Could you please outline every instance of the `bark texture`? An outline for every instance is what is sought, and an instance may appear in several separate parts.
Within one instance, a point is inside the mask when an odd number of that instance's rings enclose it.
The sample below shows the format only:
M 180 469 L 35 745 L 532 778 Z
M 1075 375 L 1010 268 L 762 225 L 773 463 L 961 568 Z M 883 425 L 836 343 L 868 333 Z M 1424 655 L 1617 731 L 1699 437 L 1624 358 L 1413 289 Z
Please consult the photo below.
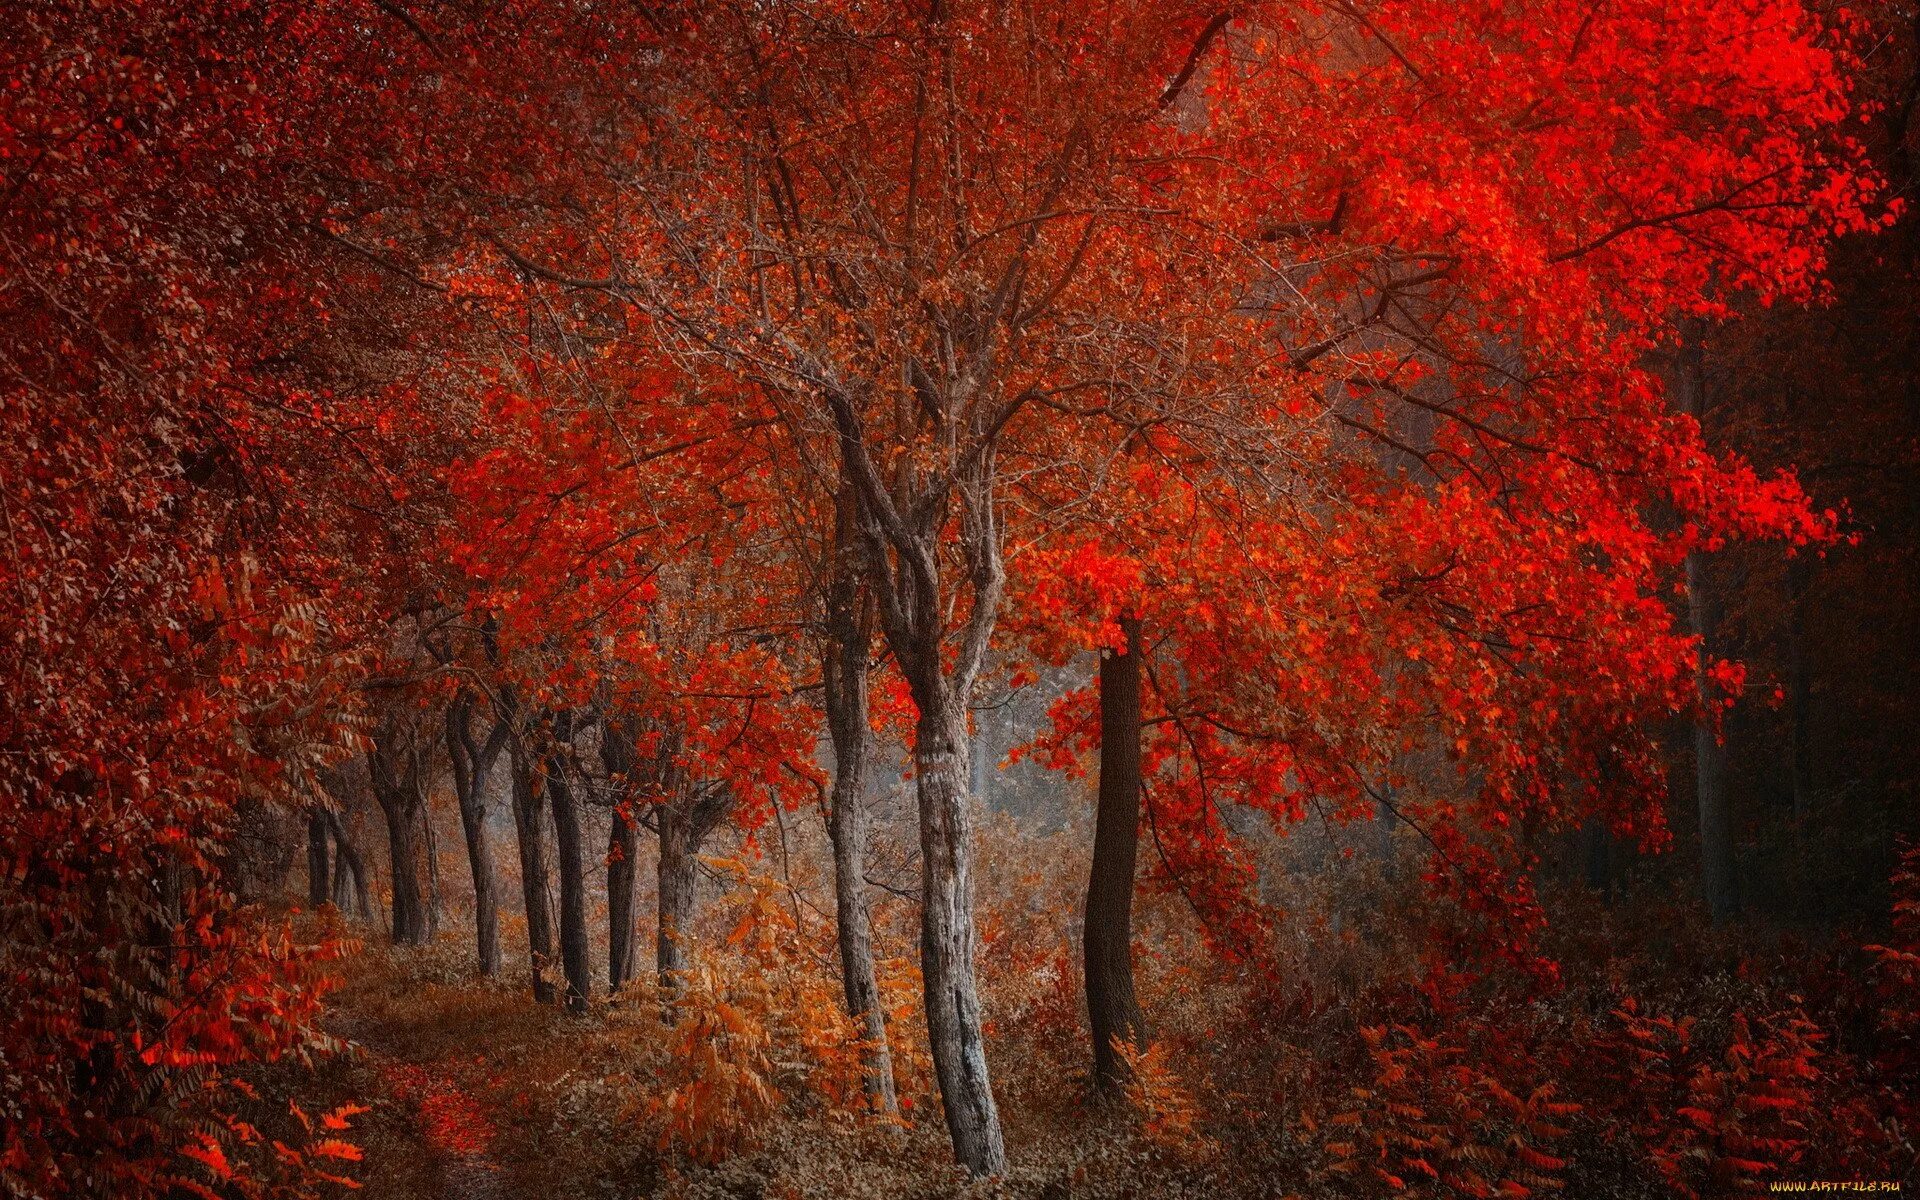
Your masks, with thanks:
M 350 912 L 362 919 L 371 919 L 372 913 L 368 872 L 362 856 L 339 813 L 329 810 L 324 815 L 333 840 L 334 858 L 331 886 L 331 899 L 341 912 Z
M 657 892 L 656 968 L 659 985 L 670 1003 L 679 993 L 687 969 L 697 903 L 697 856 L 704 842 L 731 806 L 732 792 L 718 781 L 682 782 L 675 789 L 671 799 L 661 804 L 656 814 L 659 837 Z
M 602 719 L 601 755 L 611 793 L 612 805 L 606 861 L 609 924 L 607 973 L 610 996 L 632 979 L 637 839 L 635 759 L 632 734 L 624 723 L 608 715 Z
M 549 1004 L 554 998 L 554 936 L 548 879 L 549 873 L 542 820 L 543 811 L 536 782 L 535 760 L 519 738 L 512 740 L 510 758 L 513 780 L 513 806 L 521 871 L 523 910 L 526 919 L 533 993 L 537 1001 Z
M 462 692 L 449 703 L 446 714 L 446 740 L 474 890 L 477 968 L 481 976 L 495 976 L 501 968 L 498 914 L 499 904 L 485 808 L 485 783 L 512 730 L 509 719 L 500 716 L 483 743 L 475 737 L 472 725 L 476 705 L 470 693 Z
M 565 986 L 565 1003 L 570 1012 L 585 1013 L 592 989 L 585 907 L 584 848 L 577 801 L 571 781 L 574 722 L 572 713 L 555 713 L 552 724 L 554 745 L 548 760 L 546 784 L 554 824 L 560 899 L 560 946 Z
M 309 809 L 307 823 L 307 850 L 309 877 L 309 905 L 316 910 L 329 902 L 330 894 L 328 829 L 325 810 L 317 805 Z
M 424 944 L 430 940 L 428 917 L 420 882 L 418 832 L 422 823 L 424 804 L 423 773 L 420 750 L 413 732 L 389 721 L 375 736 L 373 749 L 368 752 L 368 766 L 375 798 L 382 810 L 387 827 L 392 865 L 392 940 L 397 944 Z
M 1099 786 L 1093 853 L 1083 927 L 1085 985 L 1093 1044 L 1095 1091 L 1114 1094 L 1129 1075 L 1118 1045 L 1139 1046 L 1145 1038 L 1145 1024 L 1135 991 L 1131 949 L 1131 916 L 1136 870 L 1141 788 L 1141 623 L 1137 618 L 1120 619 L 1125 638 L 1124 653 L 1103 651 L 1099 672 L 1100 730 Z
M 865 793 L 869 735 L 869 655 L 872 632 L 861 581 L 862 556 L 853 519 L 854 501 L 847 488 L 841 490 L 833 576 L 826 604 L 826 649 L 823 658 L 824 703 L 835 762 L 829 812 L 829 832 L 834 854 L 837 938 L 846 1008 L 860 1029 L 865 1054 L 864 1089 L 869 1103 L 877 1113 L 895 1114 L 898 1102 L 883 1005 L 879 990 L 866 897 L 865 864 L 868 833 Z
M 967 739 L 958 705 L 948 704 L 924 708 L 916 729 L 915 762 L 923 867 L 921 956 L 930 1050 L 940 1086 L 947 1126 L 959 1160 L 977 1174 L 1003 1174 L 1006 1162 L 1003 1136 L 990 1084 L 975 971 L 976 940 L 972 894 L 969 761 Z

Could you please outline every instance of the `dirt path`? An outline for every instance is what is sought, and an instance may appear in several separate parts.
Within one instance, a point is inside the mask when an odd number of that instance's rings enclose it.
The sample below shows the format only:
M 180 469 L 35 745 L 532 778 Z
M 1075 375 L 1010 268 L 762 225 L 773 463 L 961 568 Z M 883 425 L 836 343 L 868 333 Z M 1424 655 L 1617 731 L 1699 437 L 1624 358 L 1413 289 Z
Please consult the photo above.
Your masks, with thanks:
M 380 1074 L 397 1102 L 411 1107 L 423 1147 L 434 1157 L 442 1179 L 445 1200 L 505 1200 L 500 1166 L 490 1157 L 497 1131 L 484 1110 L 443 1066 L 389 1060 L 381 1065 Z
M 566 1087 L 568 1079 L 597 1080 L 627 1069 L 625 1051 L 607 1043 L 601 1022 L 581 1022 L 509 985 L 460 979 L 457 972 L 436 971 L 427 979 L 411 959 L 371 952 L 358 962 L 330 1001 L 328 1030 L 358 1048 L 339 1062 L 335 1091 L 376 1108 L 363 1120 L 365 1200 L 545 1200 L 555 1194 L 597 1194 L 614 1182 L 623 1195 L 646 1195 L 658 1184 L 659 1152 L 652 1138 L 640 1136 L 628 1114 L 638 1085 L 626 1076 L 619 1088 Z
M 472 1056 L 472 1028 L 448 1017 L 448 1006 L 424 1006 L 401 1012 L 375 1004 L 370 1012 L 350 1005 L 335 1009 L 333 1032 L 356 1046 L 352 1070 L 364 1095 L 379 1099 L 377 1133 L 381 1143 L 367 1155 L 373 1172 L 365 1178 L 367 1200 L 512 1200 L 517 1195 L 503 1166 L 498 1126 L 491 1110 L 498 1098 L 487 1094 L 485 1061 Z

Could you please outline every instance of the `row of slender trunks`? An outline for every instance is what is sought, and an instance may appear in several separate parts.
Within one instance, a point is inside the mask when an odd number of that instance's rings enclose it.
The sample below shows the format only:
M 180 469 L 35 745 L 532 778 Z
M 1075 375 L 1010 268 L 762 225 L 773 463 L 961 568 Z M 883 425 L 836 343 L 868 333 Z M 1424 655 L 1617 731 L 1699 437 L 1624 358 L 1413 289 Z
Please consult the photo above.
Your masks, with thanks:
M 686 779 L 670 738 L 640 762 L 633 725 L 592 710 L 520 714 L 511 691 L 488 697 L 495 719 L 483 738 L 473 727 L 482 698 L 463 691 L 446 707 L 444 735 L 473 878 L 479 973 L 490 976 L 501 970 L 497 891 L 484 804 L 484 784 L 503 753 L 508 761 L 535 997 L 583 1013 L 592 994 L 580 806 L 586 785 L 572 755 L 585 721 L 599 720 L 602 765 L 616 795 L 606 854 L 609 918 L 607 985 L 611 994 L 633 979 L 637 830 L 649 822 L 659 840 L 656 971 L 669 998 L 687 967 L 687 937 L 694 915 L 698 849 L 728 813 L 733 794 L 722 783 Z M 930 1045 L 945 1114 L 959 1157 L 978 1172 L 997 1173 L 1005 1161 L 987 1069 L 973 965 L 974 939 L 966 805 L 972 790 L 964 698 L 951 687 L 923 688 L 914 748 L 923 864 L 921 953 Z M 896 1112 L 898 1100 L 866 899 L 867 782 L 870 759 L 869 673 L 876 622 L 865 557 L 845 524 L 824 611 L 823 696 L 834 763 L 827 818 L 834 859 L 837 932 L 845 1003 L 862 1036 L 866 1098 L 875 1112 Z M 1123 647 L 1103 654 L 1100 667 L 1101 761 L 1094 852 L 1086 902 L 1083 949 L 1096 1090 L 1110 1094 L 1126 1077 L 1125 1044 L 1140 1045 L 1146 1031 L 1132 980 L 1131 917 L 1142 787 L 1140 764 L 1142 629 L 1138 619 L 1125 618 Z M 393 939 L 407 945 L 432 940 L 435 906 L 421 897 L 417 832 L 425 829 L 428 746 L 402 728 L 382 727 L 367 758 L 374 794 L 386 819 L 393 860 Z M 368 914 L 366 866 L 334 810 L 317 805 L 309 818 L 313 900 Z M 558 873 L 557 921 L 548 881 Z M 551 822 L 555 862 L 550 865 L 545 828 Z

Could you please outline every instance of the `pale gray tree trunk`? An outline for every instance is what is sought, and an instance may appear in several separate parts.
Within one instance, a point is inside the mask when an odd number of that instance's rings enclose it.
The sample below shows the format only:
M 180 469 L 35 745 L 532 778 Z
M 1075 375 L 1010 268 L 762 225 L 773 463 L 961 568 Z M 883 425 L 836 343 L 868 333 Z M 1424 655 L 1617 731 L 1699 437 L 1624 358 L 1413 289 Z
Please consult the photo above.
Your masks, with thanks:
M 680 778 L 655 812 L 658 831 L 656 962 L 657 981 L 667 1002 L 666 1016 L 671 1020 L 673 1000 L 680 994 L 690 962 L 696 916 L 698 855 L 706 840 L 731 807 L 732 791 L 717 780 L 693 783 Z
M 1001 1174 L 1006 1169 L 1004 1143 L 986 1060 L 975 968 L 976 940 L 973 912 L 969 758 L 963 711 L 955 698 L 948 694 L 922 702 L 922 714 L 916 726 L 914 753 L 923 863 L 921 957 L 930 1050 L 941 1092 L 948 1128 L 960 1161 L 979 1174 Z
M 883 630 L 919 710 L 913 750 L 922 856 L 921 959 L 928 1041 L 956 1159 L 975 1175 L 999 1175 L 1006 1171 L 1004 1139 L 987 1066 L 976 977 L 972 877 L 970 745 L 966 725 L 971 692 L 991 642 L 1005 578 L 994 498 L 995 462 L 990 430 L 999 429 L 1020 403 L 1010 401 L 995 415 L 982 414 L 981 440 L 954 454 L 945 470 L 917 478 L 911 461 L 901 459 L 890 487 L 865 446 L 862 421 L 847 393 L 829 390 L 828 397 L 840 435 L 843 470 L 857 489 L 869 579 L 876 595 Z M 972 602 L 950 664 L 945 650 L 951 596 L 941 577 L 941 548 L 952 498 L 959 499 L 960 547 L 967 570 L 963 588 Z M 973 384 L 956 380 L 947 390 L 929 379 L 917 385 L 924 406 L 949 424 L 948 436 L 959 438 L 958 414 L 968 411 Z M 910 428 L 915 416 L 896 414 L 902 429 Z

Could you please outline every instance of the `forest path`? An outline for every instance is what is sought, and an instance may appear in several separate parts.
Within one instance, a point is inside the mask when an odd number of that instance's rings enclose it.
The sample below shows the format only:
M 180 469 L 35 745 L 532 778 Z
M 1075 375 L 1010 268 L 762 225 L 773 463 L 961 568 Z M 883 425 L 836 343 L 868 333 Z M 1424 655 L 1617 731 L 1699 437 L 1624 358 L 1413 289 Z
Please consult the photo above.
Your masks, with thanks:
M 506 1195 L 501 1167 L 491 1156 L 497 1132 L 485 1109 L 442 1063 L 428 1065 L 390 1060 L 382 1065 L 382 1074 L 393 1096 L 412 1108 L 420 1140 L 438 1168 L 445 1200 L 504 1200 Z
M 361 1195 L 370 1200 L 526 1200 L 546 1195 L 549 1172 L 539 1148 L 522 1136 L 525 1101 L 510 1066 L 553 1040 L 566 1018 L 509 988 L 469 979 L 424 980 L 372 954 L 347 974 L 345 985 L 329 999 L 328 1029 L 358 1047 L 349 1069 L 359 1095 L 375 1099 Z
M 395 1200 L 505 1200 L 518 1195 L 507 1186 L 506 1173 L 495 1155 L 498 1127 L 490 1112 L 498 1106 L 484 1079 L 484 1059 L 448 1053 L 431 1039 L 413 1038 L 406 1029 L 375 1025 L 356 1012 L 337 1013 L 336 1032 L 358 1046 L 357 1067 L 370 1093 L 383 1101 L 380 1153 L 368 1156 L 375 1173 L 365 1181 L 370 1199 L 392 1196 Z

